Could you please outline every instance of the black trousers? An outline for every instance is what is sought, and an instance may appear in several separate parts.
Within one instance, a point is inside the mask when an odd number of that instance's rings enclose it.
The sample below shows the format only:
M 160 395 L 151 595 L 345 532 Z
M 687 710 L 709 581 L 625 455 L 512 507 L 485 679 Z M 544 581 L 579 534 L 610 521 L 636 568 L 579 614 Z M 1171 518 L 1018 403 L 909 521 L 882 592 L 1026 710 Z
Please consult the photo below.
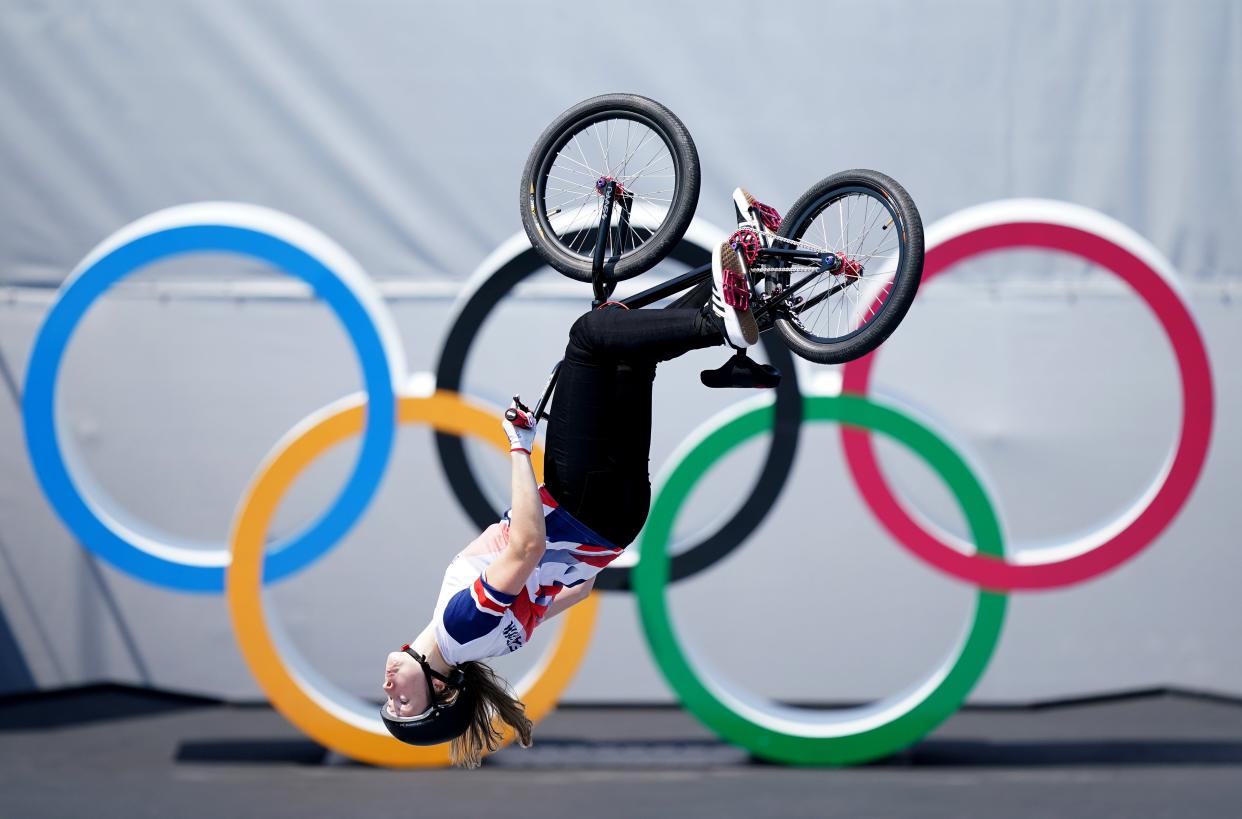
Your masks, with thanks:
M 720 332 L 699 308 L 681 306 L 705 299 L 711 288 L 691 292 L 669 308 L 631 310 L 608 308 L 583 315 L 572 326 L 549 415 L 545 452 L 545 484 L 551 494 L 571 515 L 618 547 L 628 545 L 638 535 L 648 515 L 650 500 L 649 456 L 652 418 L 652 389 L 657 363 L 678 357 L 688 351 L 723 344 Z

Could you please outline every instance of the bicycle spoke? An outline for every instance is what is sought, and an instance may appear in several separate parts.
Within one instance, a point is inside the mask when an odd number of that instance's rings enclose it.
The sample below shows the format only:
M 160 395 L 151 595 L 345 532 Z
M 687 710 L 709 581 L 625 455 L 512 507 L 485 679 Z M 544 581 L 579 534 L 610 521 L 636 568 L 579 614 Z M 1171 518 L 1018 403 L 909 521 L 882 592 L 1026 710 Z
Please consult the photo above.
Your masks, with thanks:
M 555 202 L 549 202 L 549 219 L 552 220 L 562 217 L 560 221 L 564 221 L 564 217 L 568 211 L 574 208 L 580 209 L 589 203 L 594 192 L 575 197 L 565 197 Z M 579 214 L 575 213 L 575 217 Z
M 543 217 L 562 248 L 572 255 L 589 258 L 603 231 L 610 246 L 610 255 L 616 257 L 632 254 L 649 242 L 669 219 L 677 192 L 675 172 L 672 151 L 659 132 L 641 121 L 624 116 L 602 118 L 568 135 L 545 172 L 540 192 Z M 610 224 L 600 225 L 604 201 L 597 186 L 599 180 L 614 179 L 626 195 L 614 201 Z M 629 206 L 629 215 L 623 218 L 622 208 Z
M 555 192 L 565 193 L 579 197 L 591 193 L 595 193 L 594 188 L 586 189 L 584 186 L 574 190 L 552 187 L 546 187 L 545 190 Z
M 896 233 L 877 234 L 876 227 L 882 224 L 887 231 L 894 219 L 888 205 L 876 196 L 860 192 L 850 193 L 827 203 L 790 237 L 774 237 L 775 241 L 803 249 L 839 254 L 850 267 L 812 279 L 797 295 L 798 301 L 788 309 L 808 335 L 819 342 L 832 341 L 849 335 L 868 323 L 881 311 L 894 284 L 901 257 L 900 238 Z M 793 275 L 781 279 L 787 283 L 800 281 L 816 269 L 808 265 L 795 265 L 785 268 L 763 268 L 767 274 L 788 273 Z M 812 230 L 822 245 L 806 240 Z M 829 223 L 837 236 L 830 238 Z M 873 271 L 872 264 L 883 266 Z
M 629 148 L 630 134 L 633 121 L 626 119 L 626 141 L 623 150 L 623 157 L 628 155 Z M 620 167 L 619 173 L 624 171 L 624 164 Z
M 874 223 L 878 218 L 880 214 L 878 212 L 875 218 L 874 216 L 872 221 L 867 224 L 862 235 L 858 240 L 859 248 L 863 247 L 871 231 L 874 227 Z M 843 250 L 843 252 L 850 253 L 848 245 Z M 882 210 L 881 213 L 885 213 Z
M 549 173 L 547 179 L 554 179 L 560 182 L 571 185 L 577 185 L 583 189 L 589 189 L 594 192 L 595 188 L 594 184 L 588 185 L 583 185 L 579 183 L 559 177 Z
M 630 223 L 627 227 L 634 239 L 633 246 L 638 248 L 655 234 L 648 228 L 641 227 L 636 228 Z M 638 230 L 646 230 L 648 234 L 646 239 L 642 238 L 638 232 Z
M 565 224 L 564 230 L 558 231 L 554 230 L 559 239 L 563 237 L 567 231 L 581 228 L 575 228 L 580 222 L 580 218 L 584 209 L 587 207 L 591 200 L 587 199 L 582 202 L 574 214 Z
M 549 211 L 549 217 L 550 219 L 563 215 L 566 210 L 578 204 L 578 213 L 575 214 L 575 218 L 581 210 L 590 201 L 590 197 L 594 195 L 594 191 L 590 192 L 574 198 L 568 199 Z
M 599 173 L 590 164 L 587 159 L 586 155 L 581 146 L 578 140 L 578 135 L 574 133 L 572 140 L 575 146 L 576 146 L 581 157 L 583 166 L 587 168 L 591 171 L 594 176 L 599 176 Z
M 604 140 L 606 148 L 605 155 L 605 165 L 607 170 L 610 175 L 612 174 L 612 167 L 609 161 L 611 155 L 612 139 L 611 130 L 612 120 L 605 120 L 605 138 Z
M 611 176 L 611 169 L 608 163 L 608 152 L 600 138 L 598 132 L 598 123 L 593 123 L 590 129 L 591 133 L 595 136 L 596 141 L 600 148 L 600 153 L 604 163 L 605 174 Z
M 583 193 L 589 192 L 596 193 L 594 182 L 587 183 L 573 179 L 567 179 L 551 174 L 549 174 L 544 184 L 547 186 L 554 182 L 560 183 L 568 189 Z
M 645 170 L 651 166 L 657 159 L 661 157 L 661 153 L 659 152 L 651 158 L 638 172 L 629 176 L 622 180 L 623 183 L 629 183 L 642 175 Z M 657 170 L 667 170 L 664 167 Z M 671 164 L 667 169 L 671 169 Z
M 634 150 L 626 154 L 619 167 L 621 172 L 628 168 L 629 161 L 639 151 L 646 142 L 655 132 L 647 128 L 647 132 L 635 147 Z
M 598 178 L 598 174 L 589 167 L 566 153 L 562 152 L 557 154 L 557 160 L 554 162 L 552 167 L 556 167 L 560 159 L 564 159 L 587 170 L 583 171 L 565 166 L 560 166 L 560 168 L 569 172 L 578 173 L 589 178 L 593 181 Z
M 638 173 L 620 181 L 624 184 L 632 187 L 640 179 L 644 179 L 655 178 L 654 175 L 647 176 L 641 171 Z M 669 165 L 655 170 L 659 171 L 671 170 L 673 165 Z M 658 158 L 665 158 L 657 156 L 658 157 L 653 157 L 652 161 Z M 668 178 L 666 175 L 660 178 Z
M 583 244 L 586 238 L 593 230 L 596 235 L 600 229 L 597 221 L 594 227 L 585 227 L 579 228 L 579 232 L 578 237 L 574 240 L 569 249 L 573 253 L 578 253 L 580 244 L 584 247 L 593 246 L 594 242 L 589 245 Z

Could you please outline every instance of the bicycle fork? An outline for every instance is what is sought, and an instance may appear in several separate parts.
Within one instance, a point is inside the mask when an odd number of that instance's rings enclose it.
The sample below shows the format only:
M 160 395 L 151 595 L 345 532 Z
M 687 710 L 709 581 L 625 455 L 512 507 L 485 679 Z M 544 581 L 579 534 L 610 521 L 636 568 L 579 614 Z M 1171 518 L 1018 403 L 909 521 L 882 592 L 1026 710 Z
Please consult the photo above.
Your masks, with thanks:
M 619 220 L 617 246 L 612 248 L 614 255 L 619 258 L 624 251 L 625 238 L 628 231 L 633 200 L 633 194 L 623 188 L 615 179 L 604 177 L 597 181 L 597 188 L 604 201 L 592 259 L 592 284 L 594 295 L 593 307 L 598 307 L 607 301 L 615 289 L 616 282 L 604 283 L 604 268 L 605 254 L 608 249 L 614 203 L 619 201 L 621 206 Z
M 611 248 L 617 257 L 623 253 L 626 235 L 628 231 L 633 201 L 633 194 L 621 187 L 615 179 L 605 177 L 600 180 L 597 187 L 604 201 L 592 259 L 592 284 L 594 296 L 593 310 L 606 302 L 615 290 L 616 282 L 604 283 L 604 262 L 609 243 L 614 202 L 620 202 L 621 211 L 619 217 L 617 246 Z M 551 370 L 533 410 L 525 406 L 518 396 L 514 396 L 515 403 L 519 409 L 530 414 L 536 424 L 547 417 L 547 408 L 555 388 L 562 362 L 558 361 Z M 505 413 L 511 422 L 517 417 L 510 417 L 511 410 Z

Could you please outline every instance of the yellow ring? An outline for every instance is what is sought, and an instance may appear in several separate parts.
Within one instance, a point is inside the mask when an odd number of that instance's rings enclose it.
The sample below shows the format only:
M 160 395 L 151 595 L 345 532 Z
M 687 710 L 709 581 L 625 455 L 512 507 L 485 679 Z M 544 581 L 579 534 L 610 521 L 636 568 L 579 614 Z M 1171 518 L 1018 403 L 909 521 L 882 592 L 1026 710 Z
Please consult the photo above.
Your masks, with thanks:
M 274 639 L 265 612 L 261 577 L 264 549 L 271 520 L 284 494 L 302 471 L 332 446 L 361 432 L 365 418 L 364 396 L 345 400 L 303 423 L 267 457 L 243 498 L 230 537 L 232 556 L 226 572 L 226 595 L 237 641 L 249 668 L 274 707 L 294 725 L 320 744 L 356 761 L 391 767 L 442 767 L 450 764 L 448 744 L 426 747 L 404 745 L 390 736 L 376 715 L 365 720 L 291 672 Z M 563 614 L 564 622 L 558 637 L 536 669 L 517 688 L 531 719 L 536 723 L 552 710 L 583 658 L 596 620 L 598 600 L 592 595 Z M 428 397 L 402 397 L 398 399 L 399 424 L 424 423 L 443 433 L 475 436 L 506 452 L 509 446 L 498 425 L 498 413 L 475 405 L 453 392 L 439 391 Z M 541 451 L 536 446 L 536 471 L 541 480 Z M 506 726 L 504 745 L 514 738 Z

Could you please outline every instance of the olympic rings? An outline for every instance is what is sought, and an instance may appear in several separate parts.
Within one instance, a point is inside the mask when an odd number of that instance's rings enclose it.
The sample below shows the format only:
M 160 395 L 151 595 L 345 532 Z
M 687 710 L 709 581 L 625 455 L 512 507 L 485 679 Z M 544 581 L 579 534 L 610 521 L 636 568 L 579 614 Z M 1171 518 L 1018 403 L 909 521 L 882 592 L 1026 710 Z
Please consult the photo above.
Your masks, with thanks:
M 225 549 L 209 549 L 125 522 L 126 516 L 104 496 L 88 497 L 67 466 L 66 436 L 57 427 L 55 400 L 60 361 L 78 323 L 94 301 L 114 283 L 147 264 L 181 254 L 205 251 L 235 253 L 265 261 L 311 285 L 334 311 L 355 346 L 372 408 L 354 470 L 328 509 L 305 530 L 276 545 L 266 559 L 265 578 L 273 581 L 299 570 L 330 549 L 364 511 L 385 470 L 392 445 L 395 386 L 405 373 L 403 352 L 389 314 L 362 269 L 339 245 L 312 227 L 285 214 L 261 207 L 231 203 L 198 203 L 158 211 L 119 230 L 94 249 L 70 275 L 37 334 L 28 368 L 22 407 L 27 446 L 35 473 L 53 508 L 86 548 L 132 575 L 147 582 L 186 591 L 220 592 L 229 555 Z
M 354 396 L 333 404 L 299 424 L 268 456 L 243 498 L 231 535 L 233 558 L 227 570 L 226 594 L 237 640 L 249 668 L 275 708 L 301 730 L 321 744 L 357 761 L 395 767 L 442 767 L 449 763 L 448 744 L 419 748 L 394 741 L 376 716 L 376 706 L 340 691 L 320 678 L 287 640 L 265 610 L 262 591 L 265 539 L 274 513 L 289 486 L 319 455 L 362 430 L 367 407 L 364 396 Z M 563 626 L 547 657 L 516 686 L 531 719 L 537 722 L 552 710 L 583 658 L 596 617 L 598 601 L 593 595 L 566 612 Z M 481 408 L 452 393 L 437 392 L 428 397 L 400 397 L 398 421 L 402 424 L 426 423 L 436 430 L 457 435 L 473 435 L 507 453 L 510 444 L 500 433 L 496 411 Z M 513 739 L 511 731 L 505 726 L 505 745 Z M 537 447 L 533 461 L 541 463 Z
M 782 383 L 776 390 L 776 414 L 769 449 L 749 496 L 730 519 L 673 558 L 672 578 L 673 582 L 694 575 L 723 558 L 738 546 L 759 526 L 783 489 L 785 477 L 791 470 L 798 443 L 802 407 L 794 361 L 787 347 L 769 334 L 760 339 L 770 361 L 783 373 Z M 492 310 L 521 282 L 545 265 L 522 232 L 512 237 L 482 263 L 465 286 L 458 313 L 450 325 L 436 371 L 436 385 L 442 389 L 460 391 L 467 358 L 477 333 Z M 448 482 L 466 514 L 483 529 L 499 518 L 499 511 L 493 509 L 471 469 L 460 437 L 437 435 L 437 450 Z M 711 247 L 724 237 L 696 219 L 669 256 L 691 267 L 709 263 Z M 597 576 L 596 590 L 627 590 L 630 585 L 630 566 L 614 565 Z
M 999 638 L 1007 603 L 1006 594 L 979 589 L 972 621 L 959 646 L 934 673 L 908 693 L 865 707 L 814 717 L 804 709 L 759 709 L 715 680 L 704 680 L 691 664 L 671 622 L 665 592 L 669 579 L 668 545 L 676 517 L 697 481 L 728 451 L 771 428 L 772 408 L 758 407 L 743 414 L 708 423 L 713 429 L 673 467 L 654 500 L 633 580 L 647 641 L 666 679 L 689 711 L 722 737 L 766 759 L 783 763 L 843 765 L 860 763 L 882 757 L 915 742 L 945 720 L 960 706 L 986 667 Z M 809 421 L 833 421 L 884 433 L 919 454 L 948 485 L 965 515 L 973 539 L 980 553 L 996 559 L 1004 555 L 999 521 L 985 492 L 963 459 L 946 442 L 914 418 L 855 395 L 804 397 L 804 417 Z
M 947 536 L 930 532 L 906 511 L 880 470 L 868 432 L 845 428 L 841 431 L 847 463 L 863 498 L 886 529 L 903 545 L 926 562 L 958 578 L 991 589 L 1031 589 L 1056 587 L 1079 583 L 1113 569 L 1152 543 L 1185 504 L 1206 460 L 1213 420 L 1213 385 L 1205 345 L 1169 262 L 1147 241 L 1123 225 L 1095 211 L 1067 203 L 1038 200 L 1013 200 L 992 203 L 963 211 L 929 229 L 923 283 L 927 283 L 959 261 L 1005 248 L 1043 248 L 1072 254 L 1112 271 L 1141 297 L 1169 337 L 1179 368 L 1183 414 L 1178 442 L 1161 472 L 1130 509 L 1094 532 L 1058 545 L 1035 550 L 1014 550 L 1010 560 L 967 554 L 949 544 Z M 843 392 L 865 395 L 868 391 L 875 354 L 844 365 Z
M 402 348 L 381 298 L 357 264 L 333 241 L 293 217 L 248 205 L 201 203 L 159 212 L 133 223 L 98 245 L 68 278 L 36 338 L 27 373 L 22 407 L 27 443 L 36 475 L 53 507 L 84 546 L 143 581 L 189 591 L 225 590 L 237 638 L 248 665 L 276 708 L 312 738 L 352 758 L 381 765 L 420 767 L 447 765 L 447 748 L 415 748 L 392 741 L 375 717 L 374 708 L 325 684 L 283 637 L 263 606 L 263 584 L 304 567 L 338 541 L 364 511 L 386 467 L 397 424 L 427 423 L 437 434 L 437 447 L 450 485 L 470 517 L 482 527 L 497 520 L 466 461 L 459 435 L 474 435 L 505 449 L 495 414 L 456 395 L 478 325 L 513 287 L 542 265 L 523 236 L 506 243 L 476 271 L 440 356 L 436 393 L 421 397 L 408 393 Z M 804 764 L 848 764 L 877 758 L 920 739 L 962 703 L 989 661 L 1003 624 L 1007 590 L 1042 588 L 1084 581 L 1118 565 L 1151 543 L 1184 505 L 1204 463 L 1213 421 L 1213 389 L 1205 346 L 1170 266 L 1150 244 L 1119 223 L 1077 205 L 1018 199 L 971 208 L 929 227 L 925 282 L 965 258 L 1007 247 L 1036 247 L 1072 253 L 1111 270 L 1137 291 L 1171 338 L 1181 377 L 1183 416 L 1177 447 L 1150 490 L 1127 513 L 1090 536 L 1032 556 L 1018 549 L 1006 561 L 998 516 L 962 457 L 908 412 L 867 400 L 873 356 L 845 365 L 840 396 L 801 396 L 791 355 L 782 344 L 768 346 L 769 358 L 786 373 L 782 389 L 719 413 L 679 447 L 666 464 L 634 569 L 609 569 L 599 576 L 598 588 L 624 589 L 633 579 L 645 632 L 656 661 L 689 710 L 727 739 L 769 759 Z M 103 499 L 86 497 L 66 466 L 72 455 L 56 428 L 55 393 L 60 361 L 80 317 L 108 287 L 144 264 L 196 250 L 238 253 L 268 262 L 309 283 L 332 308 L 350 336 L 362 367 L 365 393 L 343 399 L 296 425 L 265 460 L 240 503 L 227 550 L 203 550 L 123 524 Z M 807 421 L 840 421 L 850 471 L 868 504 L 891 534 L 927 563 L 979 587 L 972 623 L 948 661 L 909 694 L 828 718 L 754 708 L 694 670 L 669 619 L 665 588 L 728 555 L 757 528 L 782 491 L 792 466 L 804 414 Z M 728 449 L 770 431 L 768 454 L 754 489 L 732 520 L 682 554 L 668 555 L 672 526 L 693 485 Z M 879 472 L 868 429 L 890 436 L 922 457 L 942 477 L 964 511 L 975 552 L 967 555 L 914 522 Z M 265 553 L 264 539 L 279 501 L 296 477 L 330 446 L 361 432 L 363 440 L 352 474 L 327 511 L 306 530 Z M 598 608 L 594 595 L 570 610 L 550 652 L 517 687 L 536 721 L 549 711 L 583 658 Z M 689 265 L 703 262 L 712 237 L 700 222 L 672 255 Z

